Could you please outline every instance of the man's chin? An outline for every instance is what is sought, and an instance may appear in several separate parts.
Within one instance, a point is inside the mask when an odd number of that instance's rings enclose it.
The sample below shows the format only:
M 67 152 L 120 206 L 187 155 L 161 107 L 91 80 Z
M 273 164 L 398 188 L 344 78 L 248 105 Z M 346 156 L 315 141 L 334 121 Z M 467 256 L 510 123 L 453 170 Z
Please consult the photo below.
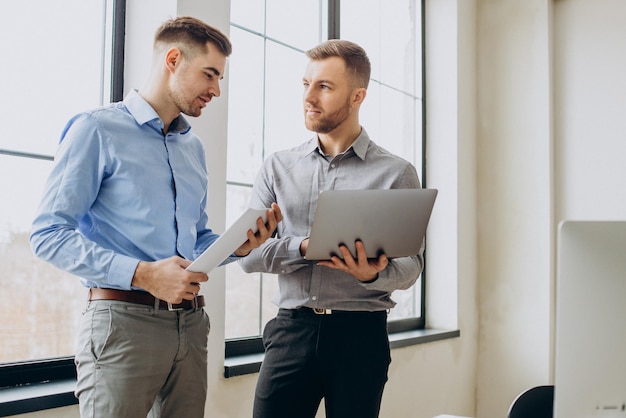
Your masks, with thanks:
M 326 134 L 332 131 L 335 128 L 330 128 L 329 126 L 320 124 L 318 123 L 305 123 L 305 126 L 307 130 L 320 134 Z
M 306 118 L 305 121 L 305 126 L 307 130 L 314 132 L 319 132 L 320 127 L 321 129 L 321 124 L 317 121 L 313 121 L 308 118 Z
M 181 112 L 190 117 L 197 117 L 201 116 L 202 110 L 201 108 L 196 108 L 198 109 L 188 109 Z

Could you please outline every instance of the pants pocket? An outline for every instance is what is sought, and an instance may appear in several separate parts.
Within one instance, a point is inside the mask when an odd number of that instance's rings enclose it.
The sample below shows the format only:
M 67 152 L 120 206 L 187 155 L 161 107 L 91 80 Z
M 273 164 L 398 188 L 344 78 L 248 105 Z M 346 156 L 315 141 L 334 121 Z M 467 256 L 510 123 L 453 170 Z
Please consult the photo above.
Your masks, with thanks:
M 101 358 L 107 347 L 113 333 L 113 329 L 112 312 L 109 306 L 94 309 L 91 315 L 91 320 L 89 321 L 90 335 L 90 348 L 91 354 L 94 360 L 97 361 Z

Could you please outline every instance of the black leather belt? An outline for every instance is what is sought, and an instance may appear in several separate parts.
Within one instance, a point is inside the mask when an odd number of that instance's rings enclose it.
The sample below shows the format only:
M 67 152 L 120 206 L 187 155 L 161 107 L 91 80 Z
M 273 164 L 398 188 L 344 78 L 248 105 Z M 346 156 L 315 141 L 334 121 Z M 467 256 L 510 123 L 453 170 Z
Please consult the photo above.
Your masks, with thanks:
M 355 311 L 337 310 L 321 308 L 300 307 L 296 309 L 286 309 L 282 308 L 278 311 L 292 316 L 307 315 L 315 315 L 346 316 L 354 316 L 377 315 L 386 315 L 386 311 Z
M 150 306 L 154 307 L 156 298 L 152 295 L 146 292 L 134 290 L 127 291 L 123 290 L 100 288 L 91 288 L 89 294 L 89 301 L 100 300 L 110 300 L 121 301 L 138 304 Z M 167 309 L 171 311 L 197 309 L 205 306 L 204 295 L 197 295 L 193 300 L 184 300 L 178 304 L 173 304 L 160 300 L 159 301 L 159 307 L 163 309 Z

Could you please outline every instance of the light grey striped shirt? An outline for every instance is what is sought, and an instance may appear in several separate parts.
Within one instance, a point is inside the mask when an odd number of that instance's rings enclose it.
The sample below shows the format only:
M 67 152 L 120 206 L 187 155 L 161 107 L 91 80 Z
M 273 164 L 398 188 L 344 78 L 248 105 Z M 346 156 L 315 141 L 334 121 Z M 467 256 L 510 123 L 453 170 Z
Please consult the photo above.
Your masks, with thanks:
M 408 162 L 376 145 L 362 128 L 361 134 L 347 151 L 332 158 L 321 153 L 317 136 L 297 147 L 275 153 L 266 160 L 255 181 L 250 206 L 256 208 L 269 207 L 273 201 L 279 204 L 284 218 L 278 225 L 276 237 L 268 239 L 264 244 L 238 261 L 245 272 L 278 273 L 279 292 L 273 300 L 279 307 L 292 309 L 304 306 L 329 309 L 370 311 L 387 310 L 396 304 L 391 298 L 391 292 L 397 289 L 407 289 L 415 283 L 423 268 L 423 248 L 418 256 L 392 259 L 376 281 L 366 284 L 341 271 L 315 265 L 281 266 L 282 261 L 300 257 L 299 244 L 309 236 L 319 194 L 324 190 L 343 189 L 374 189 L 419 188 L 420 184 L 415 167 Z

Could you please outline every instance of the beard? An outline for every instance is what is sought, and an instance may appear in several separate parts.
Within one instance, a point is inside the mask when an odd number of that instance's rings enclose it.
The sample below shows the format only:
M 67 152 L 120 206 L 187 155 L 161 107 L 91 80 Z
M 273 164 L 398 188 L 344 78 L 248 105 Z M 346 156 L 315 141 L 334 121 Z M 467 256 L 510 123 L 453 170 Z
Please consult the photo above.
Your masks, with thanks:
M 181 113 L 192 117 L 196 117 L 200 116 L 202 111 L 202 107 L 194 105 L 195 100 L 190 100 L 182 93 L 180 89 L 170 89 L 170 97 L 173 103 L 174 103 Z
M 320 116 L 319 118 L 313 119 L 307 117 L 305 111 L 305 125 L 308 130 L 317 133 L 326 134 L 334 130 L 346 120 L 350 113 L 350 103 L 348 98 L 345 104 L 333 112 L 325 116 Z

